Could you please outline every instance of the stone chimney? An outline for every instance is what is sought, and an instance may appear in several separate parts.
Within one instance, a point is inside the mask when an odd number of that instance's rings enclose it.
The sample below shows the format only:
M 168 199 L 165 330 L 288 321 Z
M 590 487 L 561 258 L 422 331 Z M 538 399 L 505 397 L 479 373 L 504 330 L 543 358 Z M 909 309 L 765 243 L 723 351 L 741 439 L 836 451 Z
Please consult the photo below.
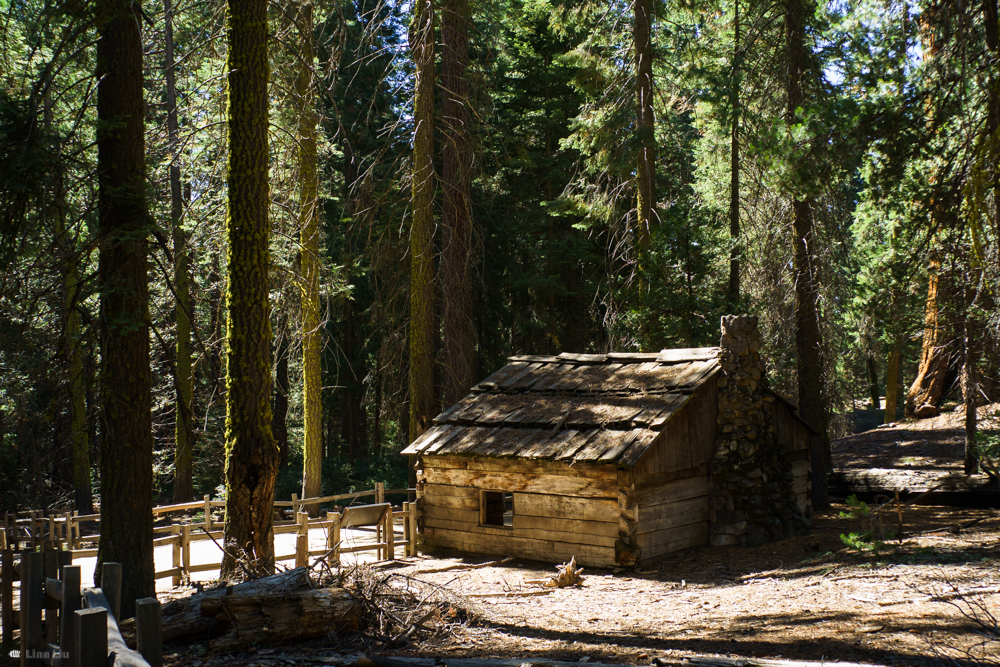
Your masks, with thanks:
M 792 535 L 809 525 L 800 511 L 792 487 L 791 469 L 777 440 L 772 422 L 773 397 L 765 388 L 765 366 L 760 354 L 761 340 L 756 315 L 722 316 L 719 360 L 722 368 L 718 381 L 718 424 L 715 453 L 710 463 L 710 543 L 715 546 L 736 545 L 757 546 Z

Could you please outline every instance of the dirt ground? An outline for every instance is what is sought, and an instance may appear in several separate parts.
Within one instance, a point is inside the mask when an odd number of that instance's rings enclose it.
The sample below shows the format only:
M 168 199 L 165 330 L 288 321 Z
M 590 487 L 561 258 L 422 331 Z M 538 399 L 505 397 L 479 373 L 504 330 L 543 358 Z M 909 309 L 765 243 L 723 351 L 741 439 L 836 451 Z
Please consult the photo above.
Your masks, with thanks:
M 902 506 L 903 539 L 847 546 L 840 536 L 873 528 L 898 532 L 898 515 L 894 505 L 886 506 L 872 518 L 844 518 L 845 505 L 840 504 L 814 517 L 812 533 L 759 548 L 697 548 L 641 570 L 585 570 L 582 587 L 546 590 L 533 581 L 553 575 L 553 565 L 517 560 L 476 569 L 427 572 L 450 565 L 480 563 L 488 559 L 436 554 L 380 567 L 381 574 L 403 583 L 407 576 L 446 587 L 472 618 L 460 623 L 441 617 L 429 623 L 437 631 L 418 633 L 408 645 L 391 649 L 365 633 L 290 647 L 263 647 L 234 656 L 213 656 L 198 646 L 167 653 L 167 666 L 217 667 L 328 664 L 353 664 L 358 654 L 433 657 L 446 662 L 449 657 L 511 658 L 521 660 L 561 660 L 632 664 L 679 664 L 692 657 L 705 655 L 861 662 L 883 665 L 1000 664 L 1000 640 L 984 632 L 981 622 L 996 628 L 1000 609 L 1000 510 Z M 960 466 L 960 415 L 953 414 L 849 437 L 834 444 L 838 465 Z
M 597 570 L 584 572 L 584 585 L 525 597 L 516 594 L 543 588 L 524 582 L 552 575 L 552 565 L 519 561 L 473 570 L 424 573 L 420 571 L 480 559 L 422 558 L 396 564 L 390 571 L 449 587 L 476 615 L 468 624 L 450 624 L 439 634 L 416 638 L 408 647 L 387 651 L 379 642 L 360 636 L 226 657 L 206 655 L 196 647 L 168 655 L 167 665 L 275 665 L 291 659 L 296 664 L 329 664 L 331 659 L 361 653 L 440 657 L 499 657 L 523 659 L 575 660 L 648 665 L 657 657 L 676 664 L 697 654 L 863 662 L 887 665 L 926 665 L 950 655 L 962 661 L 1000 659 L 1000 642 L 987 643 L 966 602 L 982 602 L 996 617 L 1000 600 L 1000 514 L 994 509 L 904 508 L 904 530 L 913 537 L 888 543 L 878 554 L 844 547 L 839 535 L 859 530 L 859 520 L 839 518 L 840 507 L 815 519 L 813 533 L 760 548 L 698 548 L 640 572 Z M 471 597 L 510 592 L 512 597 Z

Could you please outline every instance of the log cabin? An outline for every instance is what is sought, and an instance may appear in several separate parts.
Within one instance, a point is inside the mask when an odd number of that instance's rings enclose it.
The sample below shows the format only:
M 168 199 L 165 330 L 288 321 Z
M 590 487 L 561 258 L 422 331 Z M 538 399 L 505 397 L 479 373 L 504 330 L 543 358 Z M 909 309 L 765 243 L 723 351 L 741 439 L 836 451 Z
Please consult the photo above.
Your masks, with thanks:
M 507 555 L 558 563 L 575 556 L 578 564 L 601 567 L 638 566 L 699 545 L 760 545 L 806 529 L 810 510 L 810 445 L 815 433 L 796 413 L 793 406 L 766 387 L 756 317 L 728 316 L 723 318 L 720 347 L 665 350 L 653 353 L 561 354 L 557 356 L 520 356 L 472 388 L 469 395 L 436 417 L 432 426 L 401 453 L 417 456 L 418 492 L 422 509 L 421 535 L 425 548 L 441 547 L 482 554 Z

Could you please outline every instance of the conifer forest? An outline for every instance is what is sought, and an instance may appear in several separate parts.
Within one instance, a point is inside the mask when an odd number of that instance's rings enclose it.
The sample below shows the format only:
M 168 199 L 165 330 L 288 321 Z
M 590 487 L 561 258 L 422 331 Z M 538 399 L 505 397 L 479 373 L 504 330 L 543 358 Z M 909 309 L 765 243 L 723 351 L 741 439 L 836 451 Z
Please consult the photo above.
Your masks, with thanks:
M 402 449 L 431 426 L 433 418 L 514 356 L 718 346 L 723 314 L 758 315 L 769 382 L 820 435 L 813 471 L 830 467 L 830 441 L 850 432 L 852 416 L 865 411 L 873 425 L 937 414 L 947 402 L 980 406 L 1000 397 L 1000 41 L 997 0 L 630 0 L 0 0 L 0 511 L 58 506 L 109 517 L 98 560 L 109 563 L 141 550 L 153 528 L 147 506 L 211 496 L 248 508 L 296 493 L 304 498 L 413 481 Z M 274 558 L 267 511 L 226 515 L 226 534 L 264 564 Z M 996 460 L 997 439 L 976 439 L 976 410 L 966 412 L 966 469 Z M 146 595 L 151 572 L 126 572 L 128 599 Z

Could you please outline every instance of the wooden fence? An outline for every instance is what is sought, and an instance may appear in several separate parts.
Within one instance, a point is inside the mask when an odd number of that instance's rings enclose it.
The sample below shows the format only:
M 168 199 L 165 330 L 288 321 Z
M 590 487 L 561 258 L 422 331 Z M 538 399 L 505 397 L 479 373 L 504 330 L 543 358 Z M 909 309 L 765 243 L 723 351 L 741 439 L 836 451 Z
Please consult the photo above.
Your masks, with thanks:
M 376 489 L 301 500 L 293 493 L 291 501 L 275 501 L 274 535 L 296 534 L 294 553 L 276 554 L 276 562 L 294 561 L 296 567 L 306 565 L 310 556 L 326 556 L 330 564 L 339 563 L 341 554 L 374 551 L 378 560 L 395 560 L 397 547 L 402 547 L 404 558 L 418 554 L 417 526 L 419 511 L 417 502 L 404 502 L 397 509 L 385 501 L 386 496 L 414 493 L 413 489 L 386 489 L 378 482 Z M 153 547 L 172 546 L 171 568 L 154 573 L 155 579 L 170 578 L 175 587 L 194 573 L 219 569 L 222 555 L 220 550 L 219 562 L 192 563 L 192 546 L 199 541 L 213 540 L 220 545 L 223 539 L 224 501 L 211 499 L 207 494 L 202 501 L 154 507 L 151 511 L 158 522 L 171 513 L 201 511 L 203 515 L 199 523 L 182 523 L 177 521 L 154 527 Z M 75 511 L 58 514 L 31 511 L 19 513 L 25 516 L 6 515 L 0 538 L 0 549 L 41 549 L 67 552 L 72 559 L 96 556 L 100 534 L 85 534 L 85 528 L 99 525 L 100 515 L 78 515 Z M 367 527 L 375 532 L 375 542 L 366 544 L 348 545 L 342 543 L 342 530 L 349 527 Z M 376 502 L 366 505 L 346 505 L 339 511 L 328 511 L 323 518 L 312 517 L 304 510 L 316 508 L 325 503 L 352 502 L 369 497 Z M 327 535 L 324 548 L 309 550 L 309 533 L 310 529 L 324 529 Z M 402 522 L 403 539 L 396 542 L 393 527 L 398 520 Z M 221 508 L 223 516 L 217 521 L 213 512 Z M 4 574 L 2 586 L 6 590 L 9 578 Z
M 13 646 L 13 629 L 20 629 L 20 648 L 12 650 L 10 655 L 19 659 L 21 667 L 37 667 L 41 665 L 91 667 L 162 667 L 162 634 L 160 604 L 154 597 L 136 601 L 136 633 L 138 652 L 130 650 L 122 639 L 117 623 L 120 608 L 121 568 L 120 563 L 105 563 L 102 567 L 102 588 L 81 588 L 80 566 L 71 565 L 71 552 L 53 550 L 16 552 L 6 548 L 2 553 L 3 586 L 2 591 L 2 630 L 4 647 Z M 20 612 L 15 619 L 12 606 L 12 581 L 20 581 Z

